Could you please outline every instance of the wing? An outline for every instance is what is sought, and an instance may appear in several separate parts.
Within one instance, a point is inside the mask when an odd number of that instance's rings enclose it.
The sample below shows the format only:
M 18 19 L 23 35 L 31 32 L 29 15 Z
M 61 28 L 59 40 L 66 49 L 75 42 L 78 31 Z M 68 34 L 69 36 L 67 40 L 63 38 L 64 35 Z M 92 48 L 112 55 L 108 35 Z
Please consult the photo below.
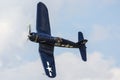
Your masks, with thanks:
M 40 54 L 42 62 L 45 72 L 48 77 L 54 78 L 56 75 L 56 71 L 54 57 L 53 53 L 54 49 L 54 46 L 52 46 L 45 44 L 40 44 L 39 49 Z
M 47 8 L 43 3 L 39 2 L 37 5 L 37 18 L 36 25 L 36 29 L 38 33 L 44 33 L 50 35 L 51 35 L 50 25 L 49 21 L 49 17 Z

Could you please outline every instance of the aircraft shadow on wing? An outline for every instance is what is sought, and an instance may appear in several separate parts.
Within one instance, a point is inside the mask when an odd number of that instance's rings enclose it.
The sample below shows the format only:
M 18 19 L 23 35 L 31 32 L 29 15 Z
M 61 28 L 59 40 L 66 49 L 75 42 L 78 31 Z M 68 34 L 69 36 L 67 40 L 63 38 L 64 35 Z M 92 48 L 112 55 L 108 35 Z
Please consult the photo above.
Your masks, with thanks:
M 78 42 L 74 42 L 69 40 L 58 37 L 55 37 L 51 36 L 50 24 L 49 19 L 48 10 L 46 6 L 41 2 L 40 1 L 37 5 L 37 13 L 36 28 L 37 32 L 35 33 L 30 31 L 32 30 L 29 27 L 29 33 L 28 37 L 30 41 L 34 42 L 39 43 L 39 51 L 42 62 L 45 72 L 48 77 L 53 78 L 56 76 L 56 70 L 55 66 L 54 53 L 53 55 L 54 50 L 54 46 L 60 47 L 71 48 L 78 48 L 80 50 L 81 56 L 83 61 L 87 61 L 86 48 L 85 43 L 86 45 L 87 40 L 85 39 L 84 38 L 82 32 L 78 32 Z

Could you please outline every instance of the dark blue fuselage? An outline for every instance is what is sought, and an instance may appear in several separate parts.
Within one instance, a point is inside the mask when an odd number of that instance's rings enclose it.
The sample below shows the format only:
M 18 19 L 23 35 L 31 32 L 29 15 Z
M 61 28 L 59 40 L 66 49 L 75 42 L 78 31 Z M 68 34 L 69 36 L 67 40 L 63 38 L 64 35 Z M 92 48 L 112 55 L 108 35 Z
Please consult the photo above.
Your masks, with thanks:
M 55 46 L 60 47 L 73 48 L 78 48 L 81 46 L 76 43 L 69 40 L 58 37 L 53 37 L 49 35 L 41 33 L 32 33 L 32 36 L 30 38 L 31 41 L 36 42 L 42 44 L 46 44 Z

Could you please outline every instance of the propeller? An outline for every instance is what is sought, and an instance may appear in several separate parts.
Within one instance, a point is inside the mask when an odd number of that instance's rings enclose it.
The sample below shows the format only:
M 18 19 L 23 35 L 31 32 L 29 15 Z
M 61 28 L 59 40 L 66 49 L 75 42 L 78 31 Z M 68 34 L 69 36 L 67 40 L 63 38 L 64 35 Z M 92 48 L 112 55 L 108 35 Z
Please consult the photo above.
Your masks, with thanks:
M 31 32 L 31 25 L 29 23 L 29 36 Z
M 28 30 L 28 36 L 27 40 L 28 42 L 31 32 L 31 25 L 29 23 Z

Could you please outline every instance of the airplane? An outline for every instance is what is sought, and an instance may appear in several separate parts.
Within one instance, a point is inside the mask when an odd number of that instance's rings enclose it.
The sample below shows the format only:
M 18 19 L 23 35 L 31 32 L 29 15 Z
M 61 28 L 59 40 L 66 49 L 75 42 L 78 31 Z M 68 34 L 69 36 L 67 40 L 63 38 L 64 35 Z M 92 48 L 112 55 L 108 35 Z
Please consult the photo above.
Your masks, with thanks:
M 45 4 L 41 2 L 40 1 L 37 5 L 37 12 L 36 27 L 37 32 L 35 33 L 36 32 L 31 32 L 31 28 L 29 26 L 29 33 L 28 37 L 30 41 L 34 42 L 39 43 L 39 51 L 41 59 L 44 69 L 45 72 L 48 77 L 52 78 L 56 77 L 56 70 L 55 66 L 54 53 L 53 55 L 54 51 L 54 47 L 56 46 L 57 47 L 74 48 L 79 48 L 81 55 L 83 61 L 87 61 L 86 49 L 86 45 L 85 45 L 88 40 L 84 39 L 83 34 L 82 32 L 78 32 L 78 42 L 74 42 L 63 38 L 57 37 L 55 37 L 51 36 L 50 24 L 49 19 L 48 10 Z

